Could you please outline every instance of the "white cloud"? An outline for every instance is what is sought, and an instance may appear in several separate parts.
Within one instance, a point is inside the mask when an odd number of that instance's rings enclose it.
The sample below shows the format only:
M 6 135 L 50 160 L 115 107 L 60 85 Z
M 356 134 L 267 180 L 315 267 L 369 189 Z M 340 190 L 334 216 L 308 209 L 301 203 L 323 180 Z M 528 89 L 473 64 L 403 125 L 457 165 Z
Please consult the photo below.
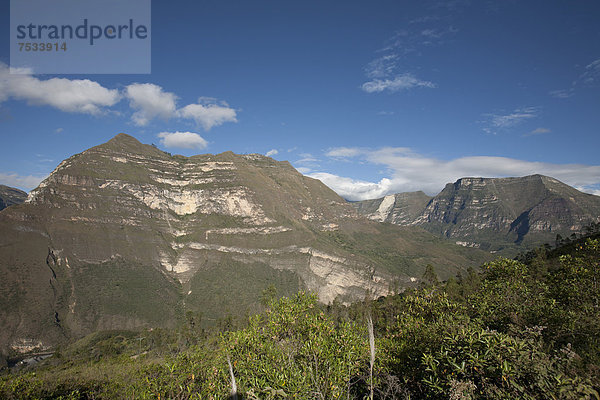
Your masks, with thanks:
M 397 69 L 397 65 L 399 57 L 397 54 L 388 54 L 375 59 L 366 66 L 365 70 L 367 77 L 372 78 L 383 78 L 394 74 L 395 70 Z
M 574 95 L 574 90 L 575 89 L 571 88 L 569 89 L 565 89 L 555 90 L 548 93 L 553 97 L 563 99 L 571 97 Z
M 299 167 L 295 169 L 302 174 L 307 174 L 311 172 L 312 170 L 311 168 L 305 167 Z
M 387 90 L 394 92 L 418 87 L 435 88 L 436 86 L 434 83 L 427 81 L 420 80 L 410 73 L 406 73 L 391 79 L 375 79 L 365 83 L 361 86 L 362 90 L 369 93 L 380 92 Z
M 390 175 L 376 182 L 357 180 L 324 172 L 314 172 L 308 175 L 320 179 L 340 195 L 350 200 L 361 200 L 380 197 L 393 193 L 422 190 L 431 195 L 437 194 L 446 184 L 463 177 L 495 177 L 522 176 L 536 174 L 551 176 L 574 187 L 591 188 L 600 183 L 600 165 L 564 164 L 557 164 L 527 161 L 502 157 L 476 156 L 445 160 L 422 156 L 406 148 L 384 148 L 373 150 L 356 148 L 352 160 L 358 163 L 365 163 L 385 166 Z M 345 153 L 348 148 L 343 148 Z
M 539 127 L 524 135 L 527 136 L 539 135 L 541 134 L 550 133 L 551 131 L 550 129 Z
M 298 155 L 303 158 L 296 161 L 296 163 L 311 164 L 318 162 L 319 160 L 309 153 L 302 153 Z
M 176 104 L 177 96 L 172 93 L 163 91 L 162 87 L 151 83 L 135 83 L 127 86 L 125 90 L 125 96 L 129 99 L 130 107 L 136 110 L 132 116 L 134 123 L 139 126 L 145 126 L 153 119 L 157 117 L 167 120 L 176 115 Z
M 102 113 L 105 107 L 110 107 L 117 103 L 121 97 L 118 90 L 105 88 L 95 81 L 87 80 L 72 80 L 64 78 L 53 78 L 45 80 L 41 80 L 31 75 L 31 71 L 25 70 L 19 70 L 12 74 L 6 64 L 0 63 L 0 102 L 13 98 L 26 101 L 33 105 L 47 105 L 66 112 L 91 114 L 96 115 Z
M 538 109 L 534 107 L 526 107 L 528 108 L 516 109 L 511 113 L 503 115 L 498 115 L 490 114 L 491 122 L 494 127 L 501 128 L 511 127 L 516 125 L 520 123 L 525 120 L 535 118 L 538 116 Z
M 487 125 L 483 129 L 486 133 L 495 134 L 500 130 L 504 130 L 518 125 L 527 120 L 534 119 L 539 116 L 540 108 L 538 107 L 526 107 L 517 109 L 507 114 L 483 114 L 486 119 L 483 123 Z
M 208 142 L 203 138 L 199 134 L 191 132 L 162 132 L 157 135 L 161 140 L 161 144 L 166 147 L 169 148 L 173 147 L 177 148 L 196 149 L 203 149 L 208 146 Z
M 271 149 L 273 150 L 269 150 L 266 154 L 267 157 L 270 157 L 279 153 L 277 149 Z
M 347 177 L 342 177 L 324 172 L 317 172 L 306 175 L 319 180 L 332 189 L 341 196 L 348 200 L 361 200 L 379 198 L 393 192 L 392 186 L 392 182 L 390 179 L 384 178 L 377 183 L 352 179 Z
M 358 148 L 338 147 L 340 148 L 335 148 L 325 153 L 326 156 L 336 158 L 340 158 L 353 157 L 360 154 L 361 150 Z
M 55 131 L 55 133 L 62 133 L 64 130 L 64 128 L 56 128 Z
M 237 115 L 235 110 L 231 108 L 225 103 L 218 104 L 212 103 L 206 103 L 207 98 L 200 98 L 198 103 L 205 103 L 203 104 L 189 104 L 178 111 L 179 115 L 184 118 L 192 119 L 206 130 L 210 130 L 212 127 L 221 125 L 226 122 L 237 122 Z
M 584 84 L 591 85 L 599 81 L 600 79 L 600 59 L 597 59 L 586 66 L 584 73 L 579 77 Z
M 571 97 L 575 95 L 576 88 L 582 86 L 595 86 L 600 80 L 600 58 L 599 58 L 586 65 L 583 72 L 571 83 L 571 87 L 567 89 L 555 90 L 548 93 L 553 97 L 564 99 Z
M 221 125 L 226 122 L 237 122 L 235 110 L 229 107 L 227 103 L 222 101 L 218 105 L 215 98 L 209 97 L 199 97 L 198 103 L 190 104 L 178 109 L 177 106 L 177 96 L 173 93 L 165 92 L 162 87 L 149 83 L 142 84 L 136 83 L 126 87 L 126 96 L 130 101 L 130 106 L 136 110 L 132 117 L 135 124 L 141 126 L 145 126 L 153 119 L 157 117 L 167 120 L 175 117 L 193 120 L 207 131 L 213 127 Z
M 47 176 L 19 175 L 15 173 L 4 173 L 0 172 L 0 184 L 1 184 L 22 189 L 26 191 L 30 191 L 39 185 Z

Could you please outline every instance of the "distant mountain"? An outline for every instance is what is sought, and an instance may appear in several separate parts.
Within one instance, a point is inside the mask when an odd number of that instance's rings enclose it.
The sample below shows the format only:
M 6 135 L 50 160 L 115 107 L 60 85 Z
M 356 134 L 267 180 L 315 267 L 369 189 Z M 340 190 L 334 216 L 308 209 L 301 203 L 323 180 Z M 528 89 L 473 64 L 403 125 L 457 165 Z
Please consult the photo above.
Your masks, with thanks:
M 21 190 L 11 187 L 3 185 L 0 185 L 0 210 L 12 205 L 17 204 L 23 203 L 27 198 L 27 193 Z
M 173 156 L 122 133 L 108 142 L 66 159 L 30 194 L 26 203 L 5 209 L 0 215 L 0 345 L 15 350 L 55 344 L 96 330 L 174 325 L 188 311 L 200 314 L 204 325 L 226 316 L 256 311 L 262 291 L 273 284 L 280 294 L 290 294 L 304 288 L 318 293 L 321 302 L 341 301 L 347 302 L 414 284 L 430 262 L 442 278 L 488 259 L 490 254 L 450 244 L 417 227 L 402 227 L 377 223 L 360 216 L 353 207 L 319 181 L 302 175 L 289 164 L 256 154 L 239 155 L 229 152 L 216 155 Z
M 564 236 L 577 232 L 590 223 L 600 221 L 600 197 L 581 192 L 553 178 L 540 175 L 534 175 L 518 178 L 462 178 L 444 188 L 438 195 L 428 199 L 422 192 L 397 194 L 378 199 L 352 203 L 357 210 L 371 219 L 406 226 L 419 226 L 439 236 L 450 238 L 460 245 L 513 254 L 521 249 L 549 242 L 554 243 L 557 234 Z

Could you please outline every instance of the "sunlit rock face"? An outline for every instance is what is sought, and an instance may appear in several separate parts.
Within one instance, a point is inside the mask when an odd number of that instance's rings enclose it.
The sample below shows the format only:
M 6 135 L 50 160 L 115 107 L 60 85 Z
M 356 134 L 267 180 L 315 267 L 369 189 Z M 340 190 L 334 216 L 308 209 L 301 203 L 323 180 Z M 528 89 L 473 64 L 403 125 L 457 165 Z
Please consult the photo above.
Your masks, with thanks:
M 437 196 L 430 198 L 421 192 L 396 194 L 380 199 L 354 203 L 356 209 L 371 219 L 407 226 L 420 226 L 429 231 L 443 237 L 454 239 L 455 243 L 466 247 L 479 248 L 495 251 L 507 248 L 513 249 L 539 245 L 545 242 L 554 242 L 557 234 L 568 236 L 574 232 L 579 232 L 591 223 L 600 222 L 600 197 L 583 193 L 552 178 L 540 175 L 533 175 L 520 178 L 462 178 L 452 184 L 448 184 Z
M 186 310 L 202 313 L 205 325 L 229 314 L 240 315 L 258 310 L 262 290 L 273 284 L 281 295 L 290 295 L 301 289 L 315 291 L 322 302 L 363 300 L 366 296 L 376 297 L 413 284 L 427 263 L 439 265 L 441 276 L 452 274 L 483 259 L 481 254 L 465 256 L 459 246 L 438 250 L 442 243 L 420 229 L 384 226 L 360 216 L 353 207 L 319 181 L 301 175 L 289 164 L 256 154 L 237 155 L 230 152 L 187 157 L 171 155 L 122 133 L 107 142 L 64 160 L 37 188 L 30 192 L 25 203 L 0 212 L 0 267 L 4 277 L 0 284 L 0 321 L 5 328 L 0 334 L 0 349 L 32 342 L 43 347 L 100 329 L 125 329 L 152 326 L 173 326 Z M 390 207 L 386 203 L 380 212 L 381 216 Z

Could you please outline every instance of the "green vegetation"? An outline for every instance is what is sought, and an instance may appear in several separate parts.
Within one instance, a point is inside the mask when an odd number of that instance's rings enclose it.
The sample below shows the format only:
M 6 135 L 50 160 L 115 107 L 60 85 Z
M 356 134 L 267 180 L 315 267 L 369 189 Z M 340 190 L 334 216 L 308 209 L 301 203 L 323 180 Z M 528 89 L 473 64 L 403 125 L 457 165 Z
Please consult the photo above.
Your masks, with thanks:
M 229 397 L 234 386 L 240 399 L 365 399 L 599 399 L 600 380 L 600 238 L 589 237 L 571 241 L 554 250 L 541 248 L 516 260 L 499 259 L 483 265 L 479 273 L 470 268 L 467 273 L 439 284 L 434 267 L 428 265 L 420 287 L 397 295 L 359 303 L 346 307 L 336 303 L 327 306 L 319 305 L 314 295 L 301 292 L 294 296 L 277 298 L 273 285 L 262 293 L 263 310 L 241 323 L 222 321 L 210 331 L 199 327 L 197 314 L 189 313 L 177 329 L 155 329 L 139 332 L 113 331 L 93 334 L 63 349 L 37 367 L 8 371 L 0 378 L 0 398 L 59 398 L 66 399 L 131 398 L 154 399 L 220 399 Z M 232 386 L 228 360 L 236 380 Z M 374 342 L 370 345 L 370 330 L 374 333 Z

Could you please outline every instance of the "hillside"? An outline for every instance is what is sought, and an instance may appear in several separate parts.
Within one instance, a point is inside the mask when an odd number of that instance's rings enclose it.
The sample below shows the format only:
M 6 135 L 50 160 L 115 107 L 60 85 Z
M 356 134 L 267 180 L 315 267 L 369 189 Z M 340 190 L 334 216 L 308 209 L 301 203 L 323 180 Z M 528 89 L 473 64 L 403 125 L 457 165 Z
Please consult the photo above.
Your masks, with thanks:
M 357 399 L 527 399 L 597 399 L 600 382 L 599 270 L 600 254 L 599 226 L 594 226 L 589 235 L 552 250 L 541 248 L 526 263 L 501 258 L 442 283 L 434 278 L 398 295 L 364 300 L 347 307 L 337 303 L 327 306 L 318 304 L 316 296 L 304 293 L 289 297 L 267 299 L 264 310 L 237 326 L 229 324 L 208 331 L 200 329 L 191 318 L 173 330 L 110 331 L 94 333 L 63 349 L 37 366 L 29 367 L 22 363 L 0 377 L 0 397 L 9 399 L 70 398 L 112 399 L 117 398 L 228 398 L 234 385 L 238 398 Z
M 534 175 L 518 178 L 462 178 L 444 188 L 439 194 L 428 200 L 424 194 L 410 193 L 387 196 L 381 199 L 352 203 L 359 212 L 374 220 L 385 221 L 404 226 L 419 226 L 441 237 L 449 238 L 462 245 L 513 255 L 521 249 L 534 247 L 545 242 L 554 243 L 557 235 L 568 236 L 583 229 L 586 225 L 600 221 L 600 197 L 581 192 L 553 178 L 540 175 Z
M 12 205 L 17 204 L 23 203 L 27 198 L 27 193 L 21 190 L 11 187 L 3 185 L 0 185 L 0 210 Z
M 238 155 L 228 152 L 216 155 L 173 156 L 122 133 L 108 142 L 66 159 L 30 194 L 27 203 L 11 207 L 0 214 L 0 271 L 4 277 L 0 286 L 0 320 L 4 329 L 0 334 L 0 343 L 18 351 L 34 346 L 45 347 L 98 330 L 175 325 L 188 311 L 201 316 L 201 324 L 207 327 L 228 316 L 242 316 L 257 309 L 262 291 L 272 285 L 282 294 L 292 294 L 303 288 L 317 293 L 320 302 L 349 302 L 364 298 L 367 293 L 379 295 L 416 284 L 427 264 L 437 265 L 439 275 L 445 278 L 489 258 L 487 253 L 450 244 L 418 228 L 379 224 L 358 215 L 350 205 L 319 181 L 301 175 L 290 164 L 259 155 Z

